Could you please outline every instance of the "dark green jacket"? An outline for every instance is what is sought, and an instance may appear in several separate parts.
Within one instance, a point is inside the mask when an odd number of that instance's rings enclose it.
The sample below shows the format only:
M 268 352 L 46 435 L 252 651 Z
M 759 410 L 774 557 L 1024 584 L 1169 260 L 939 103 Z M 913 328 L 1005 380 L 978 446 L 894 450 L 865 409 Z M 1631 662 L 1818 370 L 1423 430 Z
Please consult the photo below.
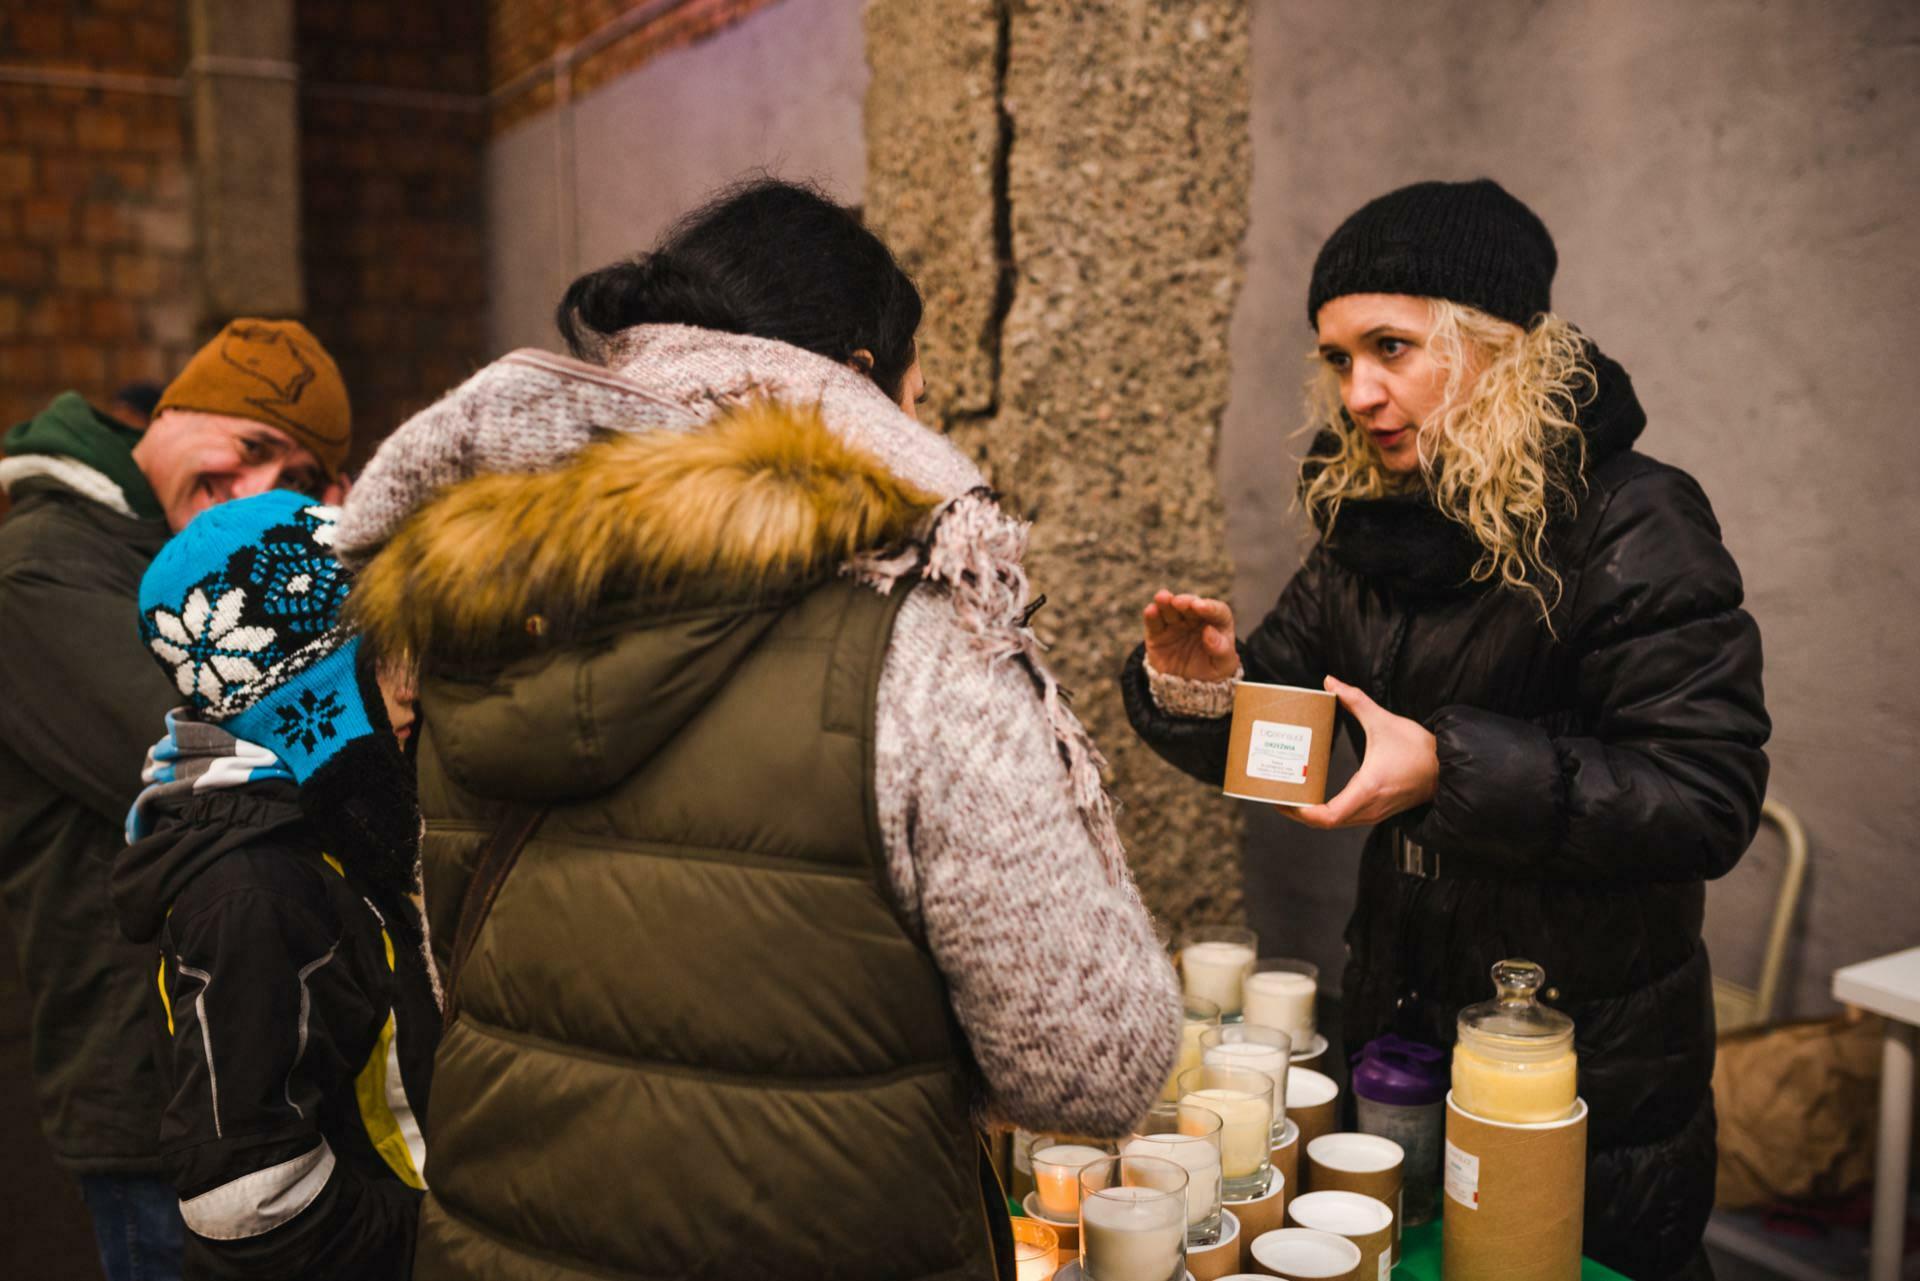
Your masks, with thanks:
M 31 1056 L 45 1133 L 56 1156 L 75 1172 L 156 1172 L 161 1095 L 142 1003 L 152 994 L 151 952 L 122 938 L 106 889 L 146 750 L 164 732 L 163 714 L 177 699 L 138 639 L 136 599 L 141 574 L 170 533 L 128 452 L 134 434 L 103 420 L 70 394 L 6 439 L 12 511 L 0 525 L 0 886 L 30 1004 Z M 122 512 L 98 497 L 117 489 Z
M 897 920 L 888 891 L 873 788 L 874 698 L 897 603 L 838 579 L 797 600 L 609 623 L 592 639 L 478 683 L 428 682 L 420 757 L 426 892 L 437 948 L 449 945 L 472 858 L 504 799 L 553 807 L 499 896 L 460 981 L 460 1011 L 441 1041 L 431 1107 L 432 1149 L 416 1274 L 421 1278 L 994 1278 L 992 1203 L 980 1184 L 964 1045 L 935 962 Z

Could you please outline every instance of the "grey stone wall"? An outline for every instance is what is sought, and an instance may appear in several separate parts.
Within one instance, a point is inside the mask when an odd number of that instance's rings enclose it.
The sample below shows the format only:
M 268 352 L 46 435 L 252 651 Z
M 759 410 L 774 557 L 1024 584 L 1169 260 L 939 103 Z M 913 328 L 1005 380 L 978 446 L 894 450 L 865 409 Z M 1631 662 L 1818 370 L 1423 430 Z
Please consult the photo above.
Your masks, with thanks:
M 1913 780 L 1920 693 L 1911 658 L 1920 612 L 1912 587 L 1920 517 L 1906 373 L 1920 309 L 1920 235 L 1911 139 L 1920 93 L 1912 68 L 1920 10 L 1899 0 L 1790 0 L 1761 7 L 1732 1 L 1566 0 L 1542 5 L 1298 0 L 1254 6 L 1252 29 L 1253 190 L 1247 280 L 1233 326 L 1233 389 L 1220 468 L 1243 627 L 1269 606 L 1300 557 L 1299 516 L 1289 511 L 1304 355 L 1310 343 L 1303 304 L 1313 253 L 1339 220 L 1370 196 L 1415 179 L 1493 175 L 1540 211 L 1560 246 L 1555 305 L 1630 370 L 1651 418 L 1641 448 L 1696 475 L 1714 504 L 1765 640 L 1774 794 L 1797 810 L 1812 835 L 1813 863 L 1789 961 L 1786 1006 L 1811 1015 L 1826 1007 L 1832 968 L 1918 942 L 1908 868 L 1920 802 Z M 1318 838 L 1262 813 L 1248 830 L 1252 922 L 1337 965 L 1340 927 L 1353 898 L 1355 839 Z M 1781 864 L 1777 840 L 1764 836 L 1743 864 L 1709 891 L 1707 934 L 1718 972 L 1751 983 Z
M 558 347 L 551 316 L 562 292 L 574 275 L 649 247 L 671 221 L 727 183 L 762 172 L 821 182 L 839 201 L 861 203 L 866 168 L 861 105 L 867 78 L 859 7 L 848 0 L 782 0 L 696 44 L 667 52 L 630 73 L 578 97 L 567 110 L 544 110 L 493 137 L 487 155 L 489 348 L 494 355 L 519 346 Z
M 1158 585 L 1224 593 L 1231 577 L 1215 466 L 1228 385 L 1227 327 L 1239 281 L 1249 174 L 1246 4 L 1235 0 L 1194 3 L 984 3 L 980 0 L 872 0 L 869 6 L 868 207 L 876 225 L 930 287 L 922 357 L 936 393 L 930 408 L 980 456 L 1009 502 L 1036 517 L 1029 570 L 1048 604 L 1035 620 L 1079 712 L 1108 756 L 1128 847 L 1145 899 L 1169 925 L 1234 918 L 1241 912 L 1237 814 L 1231 803 L 1164 766 L 1130 734 L 1114 677 L 1140 634 L 1140 610 Z M 966 49 L 901 49 L 931 31 L 958 33 Z M 990 57 L 976 43 L 984 30 L 998 43 Z

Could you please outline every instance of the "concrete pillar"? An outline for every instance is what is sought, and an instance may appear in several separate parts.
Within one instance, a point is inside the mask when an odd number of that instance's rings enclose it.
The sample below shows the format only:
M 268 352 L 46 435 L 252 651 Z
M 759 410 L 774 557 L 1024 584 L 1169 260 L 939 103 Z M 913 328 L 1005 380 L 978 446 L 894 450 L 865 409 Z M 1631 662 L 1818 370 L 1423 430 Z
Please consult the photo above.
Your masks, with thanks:
M 297 69 L 293 61 L 293 8 L 291 0 L 192 0 L 188 6 L 190 35 L 189 88 L 199 236 L 202 312 L 211 328 L 238 314 L 297 316 L 306 308 L 300 257 L 300 165 Z
M 1232 581 L 1214 461 L 1228 392 L 1227 329 L 1239 283 L 1249 184 L 1246 0 L 1093 0 L 1067 5 L 992 0 L 869 0 L 868 210 L 876 226 L 905 257 L 929 294 L 922 354 L 938 419 L 979 455 L 1010 502 L 1038 518 L 1028 568 L 1048 603 L 1034 624 L 1055 647 L 1051 660 L 1110 762 L 1122 829 L 1145 900 L 1171 927 L 1241 915 L 1236 804 L 1163 765 L 1129 731 L 1114 678 L 1140 635 L 1140 610 L 1158 585 L 1225 595 Z

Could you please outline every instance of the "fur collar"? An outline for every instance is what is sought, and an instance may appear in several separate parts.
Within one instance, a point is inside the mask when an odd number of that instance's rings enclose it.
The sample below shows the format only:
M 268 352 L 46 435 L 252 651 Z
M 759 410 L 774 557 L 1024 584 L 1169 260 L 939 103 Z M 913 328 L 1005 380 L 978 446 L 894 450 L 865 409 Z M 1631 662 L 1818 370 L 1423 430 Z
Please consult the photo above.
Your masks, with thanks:
M 550 472 L 481 475 L 454 485 L 414 514 L 357 578 L 350 605 L 352 619 L 381 653 L 410 655 L 426 671 L 498 666 L 538 649 L 568 645 L 623 604 L 660 608 L 755 602 L 827 576 L 860 554 L 898 545 L 925 522 L 938 500 L 904 483 L 831 432 L 817 408 L 788 406 L 761 399 L 724 412 L 699 432 L 652 431 L 606 437 Z

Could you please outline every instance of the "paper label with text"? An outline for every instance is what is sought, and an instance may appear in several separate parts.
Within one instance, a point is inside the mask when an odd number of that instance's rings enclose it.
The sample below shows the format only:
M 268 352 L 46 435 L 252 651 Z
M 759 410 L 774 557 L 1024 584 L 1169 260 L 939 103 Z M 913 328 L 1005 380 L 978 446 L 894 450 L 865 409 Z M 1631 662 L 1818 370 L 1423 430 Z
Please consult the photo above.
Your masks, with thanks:
M 1255 720 L 1250 734 L 1246 772 L 1249 777 L 1275 782 L 1305 784 L 1312 740 L 1312 730 L 1308 727 L 1275 722 Z
M 1448 1139 L 1445 1150 L 1444 1185 L 1446 1194 L 1467 1208 L 1478 1210 L 1479 1203 L 1480 1158 L 1464 1151 Z

